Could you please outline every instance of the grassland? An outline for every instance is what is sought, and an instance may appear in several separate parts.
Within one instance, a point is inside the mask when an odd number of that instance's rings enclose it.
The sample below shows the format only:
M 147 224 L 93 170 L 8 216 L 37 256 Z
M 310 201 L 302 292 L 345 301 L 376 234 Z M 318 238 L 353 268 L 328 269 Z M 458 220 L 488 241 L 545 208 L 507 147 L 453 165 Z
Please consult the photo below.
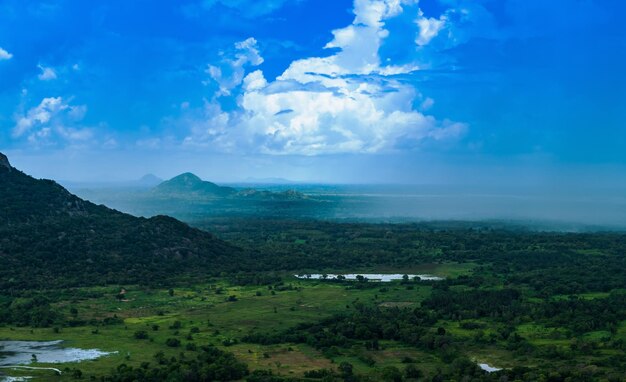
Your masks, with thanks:
M 188 344 L 211 344 L 232 352 L 251 369 L 271 370 L 276 375 L 302 377 L 307 370 L 336 369 L 340 362 L 351 362 L 356 373 L 377 377 L 386 367 L 393 366 L 401 369 L 408 358 L 428 376 L 448 367 L 445 361 L 435 354 L 395 341 L 381 341 L 379 349 L 374 350 L 358 345 L 340 349 L 334 354 L 324 353 L 310 345 L 302 343 L 286 343 L 266 345 L 241 342 L 241 338 L 250 333 L 277 333 L 304 323 L 313 323 L 333 315 L 353 311 L 358 303 L 385 308 L 418 307 L 432 292 L 432 286 L 425 284 L 403 285 L 399 282 L 377 283 L 366 288 L 355 288 L 353 283 L 339 283 L 315 280 L 300 280 L 285 272 L 279 286 L 236 286 L 221 278 L 208 279 L 191 285 L 159 289 L 128 285 L 61 290 L 62 297 L 54 306 L 65 315 L 78 320 L 117 318 L 118 323 L 47 328 L 0 326 L 0 339 L 21 340 L 63 340 L 66 347 L 96 348 L 113 353 L 100 359 L 73 364 L 51 365 L 34 363 L 33 366 L 68 368 L 66 373 L 56 377 L 51 371 L 10 371 L 11 376 L 30 375 L 42 380 L 73 381 L 72 368 L 80 369 L 85 377 L 105 375 L 122 363 L 138 367 L 144 362 L 151 362 L 158 351 L 169 357 L 192 351 Z M 544 365 L 546 360 L 530 356 L 521 356 L 506 348 L 498 336 L 503 324 L 489 319 L 475 320 L 440 320 L 437 325 L 444 328 L 447 333 L 465 344 L 463 351 L 466 356 L 476 361 L 507 368 Z M 570 348 L 574 341 L 573 336 L 564 328 L 525 323 L 516 326 L 517 333 L 538 348 Z M 428 272 L 439 276 L 452 277 L 471 274 L 476 264 L 445 263 L 416 266 L 409 269 L 385 268 L 376 272 Z M 585 340 L 601 341 L 612 335 L 604 330 L 585 334 Z M 626 322 L 622 322 L 617 331 L 617 337 L 626 338 Z M 180 346 L 172 347 L 165 344 L 169 338 L 180 339 Z M 136 333 L 144 331 L 148 336 L 144 339 L 136 339 Z M 123 287 L 127 291 L 121 300 L 118 295 Z M 594 298 L 602 298 L 604 294 L 596 294 Z
M 152 361 L 155 353 L 162 351 L 167 356 L 174 356 L 185 350 L 188 343 L 216 345 L 232 352 L 252 369 L 269 369 L 278 374 L 301 376 L 305 371 L 333 367 L 342 360 L 354 363 L 356 372 L 371 373 L 387 365 L 400 365 L 403 358 L 410 357 L 418 360 L 427 370 L 442 366 L 436 357 L 392 341 L 384 342 L 380 351 L 367 351 L 348 349 L 338 356 L 329 359 L 313 347 L 303 344 L 258 345 L 239 342 L 239 338 L 251 332 L 277 332 L 302 323 L 316 322 L 322 318 L 352 310 L 357 302 L 382 306 L 416 306 L 430 294 L 431 286 L 421 285 L 408 289 L 398 283 L 377 283 L 375 288 L 357 289 L 349 287 L 350 283 L 342 284 L 322 281 L 300 280 L 285 272 L 282 288 L 269 288 L 265 286 L 235 286 L 222 279 L 212 279 L 195 285 L 170 289 L 150 289 L 131 285 L 74 289 L 62 291 L 63 299 L 54 306 L 67 316 L 85 320 L 118 317 L 123 323 L 108 325 L 91 325 L 74 327 L 40 328 L 5 326 L 0 328 L 0 339 L 44 341 L 63 339 L 65 347 L 95 348 L 114 353 L 99 359 L 74 364 L 52 365 L 35 363 L 30 366 L 81 369 L 86 376 L 103 376 L 122 363 L 135 366 Z M 427 271 L 440 276 L 468 272 L 472 265 L 464 264 L 446 264 L 438 266 L 430 264 L 423 267 L 416 267 L 405 271 Z M 34 373 L 44 380 L 73 380 L 70 372 L 56 377 L 46 371 Z M 181 346 L 173 348 L 166 345 L 167 338 L 181 339 Z M 145 331 L 149 338 L 140 340 L 134 337 L 137 331 Z M 123 287 L 127 291 L 123 300 L 115 298 Z M 32 371 L 26 372 L 19 371 L 10 375 L 34 375 Z M 371 358 L 376 361 L 374 366 L 364 363 Z

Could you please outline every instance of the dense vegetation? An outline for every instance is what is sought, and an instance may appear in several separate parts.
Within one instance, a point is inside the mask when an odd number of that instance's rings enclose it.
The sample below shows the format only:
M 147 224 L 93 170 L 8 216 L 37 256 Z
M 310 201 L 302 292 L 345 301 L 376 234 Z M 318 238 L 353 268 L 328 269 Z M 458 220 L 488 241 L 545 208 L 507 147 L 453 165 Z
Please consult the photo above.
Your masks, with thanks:
M 168 359 L 162 352 L 155 354 L 155 363 L 143 363 L 140 367 L 136 368 L 122 364 L 109 376 L 103 377 L 101 381 L 108 382 L 142 381 L 149 382 L 174 381 L 201 382 L 240 380 L 249 373 L 245 364 L 236 360 L 232 353 L 225 352 L 212 346 L 203 346 L 196 351 L 195 358 L 183 356 L 179 358 L 173 357 Z
M 162 283 L 176 276 L 199 271 L 212 273 L 234 268 L 233 258 L 244 264 L 246 260 L 239 249 L 220 240 L 208 233 L 195 229 L 170 217 L 158 216 L 149 219 L 139 218 L 87 202 L 71 194 L 53 181 L 34 179 L 13 168 L 0 166 L 0 258 L 2 262 L 0 269 L 0 289 L 6 293 L 30 288 L 96 285 L 110 283 Z
M 619 233 L 584 233 L 538 232 L 498 225 L 471 223 L 444 223 L 376 224 L 308 220 L 215 218 L 195 221 L 191 224 L 215 233 L 224 239 L 245 249 L 258 251 L 264 260 L 261 269 L 281 269 L 298 271 L 351 270 L 365 268 L 393 267 L 407 269 L 419 264 L 454 262 L 479 264 L 480 270 L 471 279 L 461 281 L 475 286 L 499 283 L 530 288 L 538 297 L 589 292 L 606 292 L 619 288 L 626 288 L 626 235 Z
M 495 224 L 451 223 L 375 224 L 331 221 L 201 216 L 190 222 L 195 228 L 169 217 L 138 218 L 82 200 L 52 181 L 36 180 L 0 162 L 0 338 L 39 340 L 65 338 L 84 345 L 119 352 L 91 363 L 90 370 L 69 369 L 58 380 L 87 378 L 104 382 L 140 381 L 220 381 L 224 380 L 271 381 L 625 381 L 626 375 L 626 235 L 619 233 L 581 233 L 539 232 Z M 410 279 L 384 284 L 364 280 L 298 280 L 294 274 L 367 272 L 432 273 L 446 277 L 444 281 L 422 281 Z M 491 374 L 478 368 L 478 359 L 497 363 L 502 369 Z

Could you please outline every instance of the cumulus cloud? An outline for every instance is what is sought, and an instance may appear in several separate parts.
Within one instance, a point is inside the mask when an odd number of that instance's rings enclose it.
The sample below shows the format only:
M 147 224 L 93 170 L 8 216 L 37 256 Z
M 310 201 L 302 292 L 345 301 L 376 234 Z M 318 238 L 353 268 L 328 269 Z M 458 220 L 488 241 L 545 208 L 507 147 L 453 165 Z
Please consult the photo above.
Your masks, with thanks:
M 13 55 L 4 49 L 0 47 L 0 61 L 12 59 Z
M 243 82 L 243 86 L 244 90 L 249 91 L 253 91 L 261 89 L 267 86 L 267 81 L 264 76 L 262 70 L 257 70 L 250 73 L 244 78 Z
M 38 76 L 39 79 L 43 81 L 47 81 L 56 79 L 57 77 L 56 71 L 53 68 L 49 67 L 45 67 L 41 65 L 38 65 L 38 67 L 41 71 L 41 72 Z
M 209 66 L 209 74 L 220 86 L 221 95 L 235 93 L 238 108 L 225 112 L 216 99 L 207 102 L 201 113 L 203 122 L 192 123 L 191 133 L 185 138 L 185 143 L 216 146 L 229 150 L 239 149 L 270 154 L 314 155 L 336 153 L 374 153 L 418 148 L 424 141 L 458 139 L 467 128 L 465 124 L 446 120 L 442 121 L 422 113 L 435 102 L 422 96 L 412 84 L 404 81 L 401 76 L 420 69 L 417 61 L 398 65 L 381 60 L 379 51 L 386 39 L 393 38 L 385 27 L 386 21 L 403 13 L 405 6 L 416 4 L 415 0 L 354 0 L 354 20 L 350 25 L 333 31 L 333 39 L 324 46 L 331 54 L 323 57 L 309 57 L 293 61 L 275 81 L 268 81 L 261 70 L 255 70 L 245 76 L 245 66 L 255 66 L 263 62 L 253 38 L 237 44 L 233 58 L 224 58 L 219 66 Z M 422 36 L 420 42 L 427 44 L 443 28 L 444 20 L 427 19 L 420 13 L 425 22 L 414 24 L 416 36 Z
M 300 82 L 315 82 L 320 81 L 320 74 L 330 77 L 324 83 L 330 86 L 342 83 L 337 79 L 343 75 L 357 75 L 380 74 L 385 75 L 406 73 L 419 69 L 415 63 L 403 66 L 381 65 L 379 50 L 384 40 L 389 37 L 389 31 L 385 29 L 385 20 L 399 15 L 403 10 L 402 5 L 407 4 L 412 4 L 413 0 L 355 0 L 354 7 L 355 18 L 350 26 L 332 31 L 334 39 L 325 45 L 325 49 L 339 49 L 336 54 L 325 57 L 314 57 L 294 61 L 289 67 L 278 79 L 283 80 L 293 79 Z
M 93 136 L 93 130 L 80 125 L 87 111 L 86 105 L 71 105 L 69 101 L 59 97 L 46 97 L 36 106 L 32 107 L 25 112 L 21 114 L 16 115 L 16 123 L 13 129 L 13 138 L 26 138 L 29 142 L 37 144 L 54 144 L 58 139 L 71 143 L 89 141 Z

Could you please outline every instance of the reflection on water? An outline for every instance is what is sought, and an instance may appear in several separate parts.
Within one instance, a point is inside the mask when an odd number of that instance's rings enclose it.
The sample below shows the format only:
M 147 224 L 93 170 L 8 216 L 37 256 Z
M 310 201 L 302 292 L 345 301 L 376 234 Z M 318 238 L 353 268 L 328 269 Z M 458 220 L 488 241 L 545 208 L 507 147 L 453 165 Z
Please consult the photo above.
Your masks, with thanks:
M 478 363 L 478 365 L 481 369 L 490 373 L 495 372 L 502 370 L 501 368 L 494 367 L 489 365 L 485 363 Z
M 26 365 L 33 362 L 44 363 L 60 363 L 77 362 L 96 359 L 111 354 L 97 349 L 64 348 L 60 346 L 63 341 L 58 339 L 57 341 L 0 341 L 0 366 L 21 365 Z

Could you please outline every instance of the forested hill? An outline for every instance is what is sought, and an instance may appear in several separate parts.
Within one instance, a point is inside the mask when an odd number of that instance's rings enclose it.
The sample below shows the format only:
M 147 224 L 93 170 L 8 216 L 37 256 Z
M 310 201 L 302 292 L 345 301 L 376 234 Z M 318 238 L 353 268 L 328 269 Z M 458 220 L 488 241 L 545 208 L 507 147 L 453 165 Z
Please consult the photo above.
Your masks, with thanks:
M 46 288 L 114 283 L 135 283 L 158 284 L 180 274 L 210 274 L 243 266 L 249 258 L 242 250 L 226 243 L 203 231 L 191 227 L 175 219 L 164 216 L 157 216 L 149 219 L 136 217 L 82 200 L 51 180 L 37 180 L 12 167 L 6 157 L 0 153 L 0 264 L 0 289 L 5 290 L 42 287 Z
M 153 189 L 154 193 L 169 195 L 183 195 L 188 197 L 195 195 L 219 197 L 231 196 L 237 192 L 234 188 L 219 186 L 211 182 L 204 181 L 197 176 L 191 173 L 184 173 L 161 183 Z

